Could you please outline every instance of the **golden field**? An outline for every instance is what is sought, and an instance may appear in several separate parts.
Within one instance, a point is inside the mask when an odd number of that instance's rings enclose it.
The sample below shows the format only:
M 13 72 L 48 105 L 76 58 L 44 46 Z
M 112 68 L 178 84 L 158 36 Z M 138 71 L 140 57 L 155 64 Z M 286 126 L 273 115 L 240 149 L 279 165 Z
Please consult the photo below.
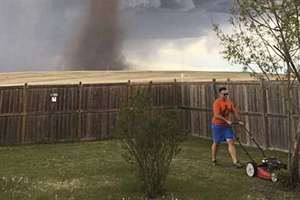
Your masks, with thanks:
M 219 81 L 223 81 L 229 79 L 233 81 L 240 80 L 253 80 L 249 73 L 241 72 L 216 72 L 194 71 L 54 71 L 52 72 L 14 72 L 0 73 L 0 86 L 22 85 L 26 83 L 30 85 L 59 84 L 76 84 L 80 82 L 85 83 L 103 83 L 126 82 L 130 80 L 133 82 L 169 82 L 175 79 L 179 82 L 204 81 L 210 81 L 214 78 Z

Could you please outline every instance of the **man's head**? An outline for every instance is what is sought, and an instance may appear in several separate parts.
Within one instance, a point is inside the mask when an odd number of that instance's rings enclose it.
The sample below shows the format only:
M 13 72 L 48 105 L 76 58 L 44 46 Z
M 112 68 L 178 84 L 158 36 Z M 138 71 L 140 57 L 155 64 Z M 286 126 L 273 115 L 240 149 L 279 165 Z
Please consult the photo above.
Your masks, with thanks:
M 228 96 L 228 91 L 226 87 L 222 87 L 220 88 L 219 89 L 219 97 L 225 100 Z

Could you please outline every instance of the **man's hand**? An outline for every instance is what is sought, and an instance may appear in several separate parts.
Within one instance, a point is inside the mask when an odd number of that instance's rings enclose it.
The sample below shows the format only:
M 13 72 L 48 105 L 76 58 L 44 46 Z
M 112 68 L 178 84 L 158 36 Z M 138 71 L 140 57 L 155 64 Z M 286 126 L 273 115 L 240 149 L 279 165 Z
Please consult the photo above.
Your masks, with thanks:
M 246 124 L 242 121 L 238 121 L 239 125 L 244 125 Z
M 228 120 L 226 120 L 226 122 L 228 125 L 232 125 L 232 122 Z

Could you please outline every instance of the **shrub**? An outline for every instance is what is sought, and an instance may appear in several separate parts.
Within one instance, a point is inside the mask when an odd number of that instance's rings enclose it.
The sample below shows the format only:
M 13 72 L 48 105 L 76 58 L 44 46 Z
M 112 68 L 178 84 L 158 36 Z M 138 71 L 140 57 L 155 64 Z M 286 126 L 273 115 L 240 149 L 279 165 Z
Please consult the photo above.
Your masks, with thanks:
M 170 169 L 171 162 L 174 156 L 180 152 L 180 145 L 184 140 L 186 135 L 182 129 L 179 112 L 172 110 L 161 110 L 155 109 L 152 105 L 151 95 L 149 91 L 145 90 L 138 90 L 136 94 L 130 99 L 129 103 L 123 106 L 120 110 L 117 121 L 117 134 L 123 142 L 123 147 L 126 149 L 124 157 L 126 161 L 132 164 L 137 168 L 138 174 L 143 184 L 144 191 L 148 197 L 153 198 L 157 197 L 165 192 L 165 182 Z

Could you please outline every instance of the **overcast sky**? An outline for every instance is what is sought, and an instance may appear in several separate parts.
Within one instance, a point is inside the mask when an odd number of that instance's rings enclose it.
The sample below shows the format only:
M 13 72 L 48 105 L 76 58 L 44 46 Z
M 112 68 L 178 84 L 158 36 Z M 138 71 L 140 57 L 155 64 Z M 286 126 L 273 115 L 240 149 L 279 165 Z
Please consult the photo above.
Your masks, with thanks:
M 226 19 L 231 0 L 120 0 L 120 22 L 122 33 L 122 42 L 120 46 L 123 57 L 130 67 L 138 69 L 157 70 L 216 70 L 220 71 L 241 70 L 225 62 L 219 53 L 221 49 L 212 30 L 212 22 L 219 23 L 227 29 Z M 0 71 L 47 70 L 63 70 L 65 63 L 64 52 L 69 41 L 79 29 L 82 17 L 89 10 L 85 0 L 0 0 Z

